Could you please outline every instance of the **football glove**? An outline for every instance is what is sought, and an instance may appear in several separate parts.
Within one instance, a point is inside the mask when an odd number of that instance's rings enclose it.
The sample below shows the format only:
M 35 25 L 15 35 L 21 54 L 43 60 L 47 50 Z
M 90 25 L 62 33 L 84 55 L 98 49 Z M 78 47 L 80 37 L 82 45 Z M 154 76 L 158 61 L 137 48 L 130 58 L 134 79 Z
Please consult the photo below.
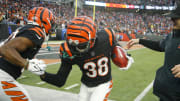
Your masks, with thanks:
M 47 66 L 44 62 L 44 61 L 36 59 L 32 59 L 31 61 L 30 59 L 27 67 L 27 70 L 33 73 L 34 74 L 39 75 L 43 75 L 45 72 L 45 70 Z

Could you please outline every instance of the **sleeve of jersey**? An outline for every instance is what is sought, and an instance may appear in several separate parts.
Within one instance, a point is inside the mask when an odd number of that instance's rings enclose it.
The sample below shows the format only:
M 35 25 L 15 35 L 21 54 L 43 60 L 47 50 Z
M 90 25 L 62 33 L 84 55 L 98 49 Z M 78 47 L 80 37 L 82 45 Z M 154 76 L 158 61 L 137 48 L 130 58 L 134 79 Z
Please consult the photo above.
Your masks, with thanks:
M 109 37 L 112 42 L 112 47 L 119 45 L 116 39 L 115 33 L 111 28 L 107 28 L 109 29 L 105 31 L 109 34 Z
M 64 44 L 63 42 L 62 44 L 60 44 L 59 52 L 60 58 L 61 59 L 63 60 L 64 59 L 63 54 L 65 49 L 63 48 Z
M 17 37 L 25 37 L 32 41 L 35 45 L 40 46 L 41 46 L 44 41 L 44 38 L 39 36 L 38 36 L 36 32 L 32 30 L 27 30 L 17 35 Z
M 56 73 L 58 74 L 53 74 L 45 72 L 45 78 L 42 78 L 41 76 L 41 80 L 45 81 L 50 84 L 60 87 L 62 87 L 65 83 L 71 70 L 72 70 L 72 65 L 67 63 L 63 61 L 62 62 L 62 63 L 58 72 Z
M 139 43 L 145 46 L 146 47 L 151 49 L 157 51 L 163 52 L 164 51 L 164 47 L 161 46 L 161 41 L 155 41 L 143 39 L 140 39 Z

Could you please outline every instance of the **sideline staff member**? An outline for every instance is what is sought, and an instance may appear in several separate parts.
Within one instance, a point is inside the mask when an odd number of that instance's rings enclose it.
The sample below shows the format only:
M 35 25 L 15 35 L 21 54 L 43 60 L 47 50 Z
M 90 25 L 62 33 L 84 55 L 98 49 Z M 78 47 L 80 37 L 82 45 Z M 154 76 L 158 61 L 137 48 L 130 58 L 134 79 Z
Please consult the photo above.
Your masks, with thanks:
M 141 39 L 133 39 L 128 42 L 128 46 L 129 48 L 135 44 L 139 43 L 151 49 L 162 52 L 165 52 L 165 60 L 163 66 L 157 70 L 153 89 L 153 93 L 159 97 L 160 99 L 160 101 L 180 101 L 180 67 L 179 63 L 180 65 L 180 4 L 178 4 L 178 7 L 170 13 L 166 15 L 171 18 L 174 24 L 172 33 L 170 34 L 164 39 L 158 42 L 153 41 L 149 40 Z M 175 67 L 175 68 L 172 67 L 176 66 Z M 178 77 L 179 77 L 179 78 L 175 78 Z

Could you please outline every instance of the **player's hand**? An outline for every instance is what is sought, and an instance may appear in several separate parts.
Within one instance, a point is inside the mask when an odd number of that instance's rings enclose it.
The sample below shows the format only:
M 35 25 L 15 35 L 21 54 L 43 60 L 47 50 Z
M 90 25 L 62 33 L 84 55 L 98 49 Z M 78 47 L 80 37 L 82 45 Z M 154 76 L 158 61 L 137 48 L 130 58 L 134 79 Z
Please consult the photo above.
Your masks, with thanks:
M 31 61 L 30 59 L 28 65 L 27 70 L 37 75 L 43 75 L 45 72 L 45 70 L 47 66 L 44 62 L 44 61 L 36 59 L 32 59 Z
M 179 78 L 180 78 L 180 64 L 176 65 L 171 69 L 172 73 L 173 75 L 174 73 L 174 77 Z
M 128 49 L 132 47 L 133 45 L 138 44 L 139 44 L 139 39 L 132 39 L 127 43 L 127 47 Z

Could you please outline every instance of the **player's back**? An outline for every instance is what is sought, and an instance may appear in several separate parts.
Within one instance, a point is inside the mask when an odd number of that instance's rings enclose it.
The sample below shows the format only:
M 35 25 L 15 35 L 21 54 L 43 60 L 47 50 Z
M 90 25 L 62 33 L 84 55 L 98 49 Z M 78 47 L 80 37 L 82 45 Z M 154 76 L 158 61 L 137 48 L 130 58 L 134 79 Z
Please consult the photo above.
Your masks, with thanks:
M 32 59 L 39 50 L 40 49 L 45 37 L 45 33 L 37 26 L 33 25 L 27 25 L 23 27 L 20 27 L 14 32 L 6 39 L 7 42 L 17 37 L 23 37 L 27 38 L 33 42 L 35 46 L 36 47 L 32 47 L 27 49 L 23 52 L 20 52 L 20 54 L 23 58 Z M 9 62 L 2 57 L 0 57 L 0 69 L 4 70 L 5 71 L 15 78 L 15 79 L 19 77 L 20 76 L 22 67 L 17 66 Z

